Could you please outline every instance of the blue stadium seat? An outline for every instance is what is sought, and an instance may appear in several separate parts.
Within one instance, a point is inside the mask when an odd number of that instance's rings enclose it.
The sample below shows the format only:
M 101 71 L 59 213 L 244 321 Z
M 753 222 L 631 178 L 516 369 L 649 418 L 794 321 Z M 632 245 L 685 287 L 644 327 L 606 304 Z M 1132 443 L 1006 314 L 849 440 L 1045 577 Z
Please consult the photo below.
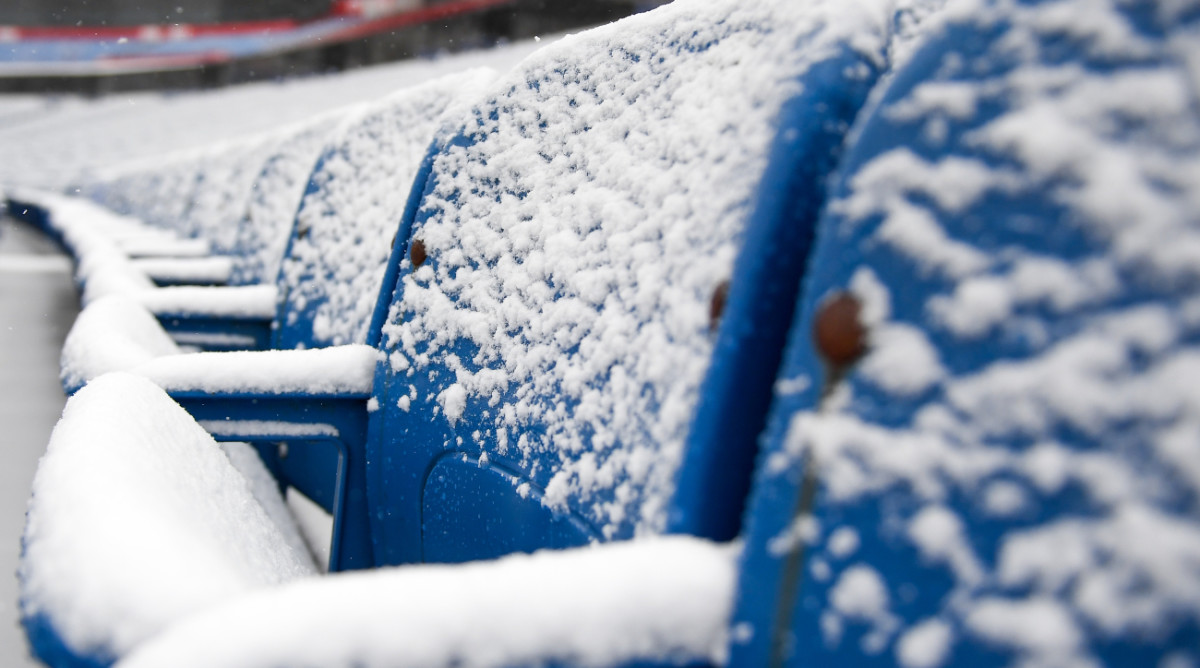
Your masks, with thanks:
M 1194 665 L 1200 658 L 1200 536 L 1197 420 L 1200 416 L 1191 369 L 1200 347 L 1196 313 L 1199 225 L 1191 170 L 1200 162 L 1200 116 L 1182 45 L 1200 24 L 1197 9 L 1146 2 L 1090 2 L 1084 22 L 1068 2 L 996 2 L 953 13 L 939 35 L 898 72 L 856 131 L 823 219 L 777 393 L 750 511 L 730 664 L 739 666 Z
M 411 212 L 412 231 L 380 343 L 387 362 L 380 363 L 372 399 L 378 403 L 366 452 L 377 563 L 454 562 L 673 531 L 725 540 L 737 535 L 756 447 L 825 185 L 843 139 L 883 64 L 890 14 L 835 3 L 753 6 L 717 3 L 701 12 L 689 6 L 667 8 L 553 44 L 521 65 L 459 129 L 435 146 L 423 196 Z

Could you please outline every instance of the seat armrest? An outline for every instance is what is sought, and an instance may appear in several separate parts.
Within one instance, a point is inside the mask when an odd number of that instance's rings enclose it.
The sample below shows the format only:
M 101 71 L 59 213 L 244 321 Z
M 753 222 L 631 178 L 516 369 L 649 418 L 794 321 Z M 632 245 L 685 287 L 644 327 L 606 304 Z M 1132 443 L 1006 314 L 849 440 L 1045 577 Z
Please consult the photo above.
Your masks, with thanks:
M 178 285 L 223 285 L 229 282 L 234 266 L 234 258 L 225 254 L 205 257 L 189 257 L 183 258 L 165 257 L 134 258 L 129 261 L 135 268 L 144 273 L 159 286 Z
M 725 648 L 729 607 L 733 596 L 738 550 L 733 546 L 677 535 L 567 550 L 513 555 L 494 561 L 454 565 L 419 565 L 309 579 L 255 592 L 193 616 L 140 647 L 120 665 L 124 668 L 235 665 L 252 668 L 288 665 L 357 665 L 435 668 L 463 665 L 485 668 L 542 665 L 613 666 L 645 661 L 670 665 L 720 664 Z
M 372 389 L 377 351 L 369 346 L 356 344 L 322 349 L 301 350 L 204 353 L 156 358 L 134 368 L 133 373 L 148 378 L 173 395 L 286 395 L 368 397 Z
M 132 296 L 150 311 L 161 318 L 165 316 L 180 318 L 196 316 L 239 318 L 274 318 L 277 291 L 274 285 L 253 285 L 249 286 L 176 286 L 140 292 Z

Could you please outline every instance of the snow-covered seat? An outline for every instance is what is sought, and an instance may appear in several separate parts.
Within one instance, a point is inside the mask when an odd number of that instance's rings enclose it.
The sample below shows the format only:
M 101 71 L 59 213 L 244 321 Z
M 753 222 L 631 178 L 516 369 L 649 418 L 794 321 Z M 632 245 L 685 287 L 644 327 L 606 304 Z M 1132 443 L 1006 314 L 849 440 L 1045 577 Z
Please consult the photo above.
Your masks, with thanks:
M 366 452 L 376 505 L 387 511 L 371 518 L 377 562 L 458 561 L 674 531 L 724 540 L 737 535 L 753 461 L 825 183 L 849 125 L 885 63 L 894 17 L 892 3 L 866 2 L 683 2 L 566 39 L 532 55 L 506 78 L 456 133 L 438 139 L 383 333 L 373 399 L 378 406 Z
M 75 277 L 84 305 L 110 294 L 154 296 L 148 303 L 175 306 L 182 300 L 153 292 L 152 288 L 166 284 L 222 284 L 247 285 L 261 282 L 261 271 L 274 255 L 276 267 L 286 241 L 292 213 L 280 215 L 279 208 L 295 209 L 310 169 L 337 114 L 330 114 L 245 141 L 255 150 L 210 149 L 215 156 L 185 156 L 124 167 L 127 174 L 99 179 L 108 186 L 103 191 L 112 202 L 102 205 L 83 197 L 18 189 L 7 194 L 8 208 L 55 238 L 76 261 Z M 257 176 L 251 185 L 235 178 L 226 179 L 225 206 L 204 216 L 196 212 L 192 217 L 208 221 L 208 227 L 225 230 L 219 238 L 184 232 L 177 220 L 174 230 L 160 219 L 165 200 L 174 205 L 187 189 L 180 184 L 194 183 L 206 169 L 242 160 L 240 171 Z M 257 297 L 259 312 L 273 309 L 273 296 Z M 143 190 L 141 199 L 116 195 L 139 187 Z M 246 214 L 233 213 L 241 205 Z
M 98 176 L 87 186 L 74 187 L 72 196 L 18 189 L 8 194 L 9 208 L 59 240 L 80 266 L 76 274 L 85 304 L 107 294 L 143 292 L 156 285 L 249 285 L 273 282 L 296 208 L 313 165 L 329 131 L 349 110 L 342 109 L 273 131 L 196 152 L 139 161 Z M 97 242 L 111 252 L 96 252 Z M 128 280 L 131 275 L 149 279 Z
M 195 225 L 187 233 L 194 238 L 211 239 L 213 258 L 180 262 L 170 258 L 147 257 L 133 259 L 134 266 L 145 272 L 161 285 L 270 285 L 277 273 L 297 206 L 315 162 L 334 129 L 353 110 L 340 109 L 273 134 L 264 143 L 265 161 L 249 160 L 259 169 L 243 197 L 226 192 L 225 205 L 202 216 L 195 206 L 182 208 L 189 216 L 209 223 L 203 226 Z M 171 213 L 170 200 L 181 196 L 173 186 L 180 179 L 169 172 L 162 179 L 164 185 L 152 190 L 155 197 L 140 208 L 150 220 L 165 222 L 164 209 Z M 218 177 L 201 180 L 197 174 L 194 190 L 211 190 L 210 181 L 222 182 Z M 232 178 L 223 183 L 244 187 L 243 179 Z
M 15 199 L 10 195 L 10 208 L 15 204 L 53 231 L 81 266 L 90 266 L 89 271 L 75 275 L 87 302 L 120 283 L 99 278 L 100 289 L 90 284 L 94 274 L 136 273 L 148 276 L 150 285 L 198 284 L 224 284 L 229 281 L 235 261 L 231 251 L 256 180 L 266 161 L 307 129 L 300 125 L 163 161 L 140 162 L 124 167 L 114 176 L 97 178 L 109 182 L 103 192 L 109 201 L 103 206 L 82 198 L 44 193 L 18 191 Z M 91 243 L 81 242 L 79 237 L 98 237 L 120 252 L 100 263 L 90 260 Z M 176 216 L 157 217 L 152 202 L 162 210 L 168 202 Z
M 821 227 L 768 430 L 768 444 L 751 506 L 741 599 L 732 623 L 746 632 L 730 653 L 730 665 L 822 666 L 1191 665 L 1200 660 L 1200 397 L 1196 390 L 1200 357 L 1200 207 L 1200 116 L 1193 72 L 1200 13 L 1195 5 L 1117 1 L 1077 2 L 961 3 L 941 35 L 900 72 L 854 135 Z M 854 296 L 870 350 L 848 369 L 857 344 L 819 346 L 816 332 L 853 331 Z

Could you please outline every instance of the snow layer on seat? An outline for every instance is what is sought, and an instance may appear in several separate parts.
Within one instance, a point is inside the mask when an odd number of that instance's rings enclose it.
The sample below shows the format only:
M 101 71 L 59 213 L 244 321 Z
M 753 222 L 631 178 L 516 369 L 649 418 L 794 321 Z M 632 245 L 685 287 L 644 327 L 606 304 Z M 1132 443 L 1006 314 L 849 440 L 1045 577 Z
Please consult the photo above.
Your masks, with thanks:
M 940 37 L 897 77 L 847 153 L 837 201 L 823 221 L 803 311 L 789 357 L 789 377 L 772 430 L 775 443 L 752 515 L 760 540 L 748 542 L 743 587 L 766 596 L 747 600 L 736 619 L 761 651 L 775 610 L 791 610 L 795 621 L 778 648 L 788 665 L 899 665 L 920 668 L 948 665 L 1195 665 L 1200 659 L 1200 209 L 1200 99 L 1194 67 L 1200 52 L 1200 4 L 1063 0 L 1055 2 L 960 2 Z M 824 371 L 810 340 L 814 310 L 829 293 L 846 288 L 859 295 L 872 349 L 823 403 Z M 792 602 L 777 602 L 789 559 L 804 559 Z M 804 497 L 799 480 L 811 473 L 817 495 L 811 513 L 792 514 Z M 734 652 L 734 661 L 761 666 L 768 657 Z M 773 503 L 784 507 L 775 517 L 760 511 Z
M 308 554 L 298 551 L 294 527 L 282 529 L 256 499 L 271 489 L 254 489 L 210 436 L 160 390 L 144 379 L 115 373 L 95 380 L 69 401 L 36 473 L 24 539 L 24 552 L 20 567 L 22 616 L 41 652 L 65 651 L 102 662 L 118 657 L 140 642 L 190 614 L 261 587 L 277 584 L 315 572 Z
M 280 288 L 287 301 L 279 347 L 364 343 L 396 232 L 414 180 L 435 131 L 462 106 L 473 101 L 481 87 L 496 76 L 492 70 L 478 69 L 447 76 L 397 93 L 347 119 L 321 157 L 296 217 L 296 227 L 280 276 Z
M 267 160 L 256 180 L 244 218 L 238 223 L 237 236 L 233 252 L 235 259 L 230 280 L 231 285 L 245 285 L 259 283 L 273 283 L 276 279 L 299 204 L 315 162 L 339 120 L 351 113 L 351 109 L 342 109 L 297 126 L 289 131 L 279 147 Z
M 410 668 L 502 668 L 518 665 L 563 664 L 598 667 L 645 659 L 668 663 L 719 662 L 725 650 L 725 630 L 734 577 L 735 549 L 694 539 L 674 537 L 558 552 L 544 552 L 458 566 L 409 566 L 309 580 L 250 595 L 198 615 L 164 632 L 119 664 L 123 668 L 159 666 L 221 668 L 266 668 L 297 665 Z
M 196 183 L 198 167 L 203 151 L 193 150 L 167 156 L 138 160 L 113 166 L 93 175 L 77 189 L 78 193 L 117 213 L 138 217 L 150 225 L 164 229 L 178 229 Z
M 127 370 L 158 357 L 182 354 L 180 348 L 163 329 L 153 315 L 128 295 L 112 294 L 96 300 L 83 309 L 68 332 L 60 356 L 60 373 L 63 386 L 69 392 L 83 386 L 88 380 L 109 372 Z
M 882 66 L 894 15 L 893 2 L 683 1 L 572 37 L 536 53 L 500 82 L 492 96 L 437 156 L 413 232 L 429 259 L 418 269 L 406 260 L 398 299 L 383 330 L 399 392 L 412 376 L 427 386 L 388 401 L 453 427 L 470 404 L 484 417 L 461 436 L 487 460 L 505 457 L 537 475 L 547 507 L 576 512 L 607 537 L 662 531 L 685 438 L 714 346 L 710 311 L 715 289 L 729 276 L 768 159 L 782 105 L 801 91 L 800 78 L 815 64 L 853 51 Z
M 233 141 L 208 155 L 203 161 L 187 208 L 182 219 L 180 231 L 186 236 L 208 240 L 212 244 L 214 252 L 227 254 L 235 248 L 238 235 L 238 223 L 245 216 L 255 181 L 269 157 L 276 152 L 286 136 L 279 132 Z

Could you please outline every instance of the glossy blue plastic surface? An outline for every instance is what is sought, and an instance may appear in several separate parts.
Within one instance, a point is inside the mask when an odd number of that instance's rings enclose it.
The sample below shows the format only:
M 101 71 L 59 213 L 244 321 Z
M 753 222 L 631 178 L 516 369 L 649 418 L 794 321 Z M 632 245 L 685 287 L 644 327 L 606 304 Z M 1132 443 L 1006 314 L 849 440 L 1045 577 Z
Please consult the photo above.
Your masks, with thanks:
M 816 310 L 825 296 L 849 288 L 856 273 L 868 268 L 890 294 L 890 319 L 921 331 L 932 346 L 950 378 L 971 376 L 1004 361 L 1022 363 L 1076 334 L 1103 310 L 1143 304 L 1151 309 L 1178 304 L 1189 286 L 1157 283 L 1137 273 L 1121 274 L 1121 287 L 1105 302 L 1062 314 L 1042 303 L 1021 307 L 1006 324 L 1035 323 L 1038 330 L 1002 326 L 974 337 L 956 337 L 937 325 L 926 306 L 931 295 L 944 294 L 955 285 L 880 239 L 882 215 L 850 220 L 836 207 L 824 215 L 780 378 L 807 381 L 801 390 L 777 395 L 747 515 L 746 538 L 730 661 L 734 666 L 902 666 L 900 642 L 905 632 L 923 623 L 944 624 L 951 640 L 943 647 L 932 643 L 936 665 L 981 666 L 1015 665 L 1033 655 L 975 634 L 958 614 L 980 601 L 1064 601 L 1067 610 L 1083 584 L 1065 578 L 1059 590 L 1033 593 L 1033 583 L 1011 583 L 998 576 L 969 587 L 970 575 L 920 552 L 906 533 L 911 518 L 929 502 L 912 486 L 901 481 L 851 499 L 835 496 L 813 460 L 788 454 L 789 429 L 796 418 L 825 411 L 844 414 L 869 428 L 901 431 L 936 416 L 930 411 L 944 396 L 940 384 L 903 398 L 883 392 L 853 369 L 844 381 L 848 399 L 823 408 L 822 393 L 830 378 L 811 340 Z M 978 132 L 1019 102 L 1013 98 L 975 100 L 977 107 L 967 118 L 950 118 L 935 111 L 910 115 L 897 112 L 923 84 L 987 81 L 1014 73 L 1036 77 L 1039 61 L 1103 73 L 1136 73 L 1157 58 L 1099 53 L 1056 30 L 1046 30 L 1025 52 L 1000 48 L 1011 35 L 1007 20 L 990 24 L 956 23 L 919 53 L 898 75 L 858 131 L 837 176 L 836 197 L 851 195 L 872 161 L 893 151 L 910 151 L 930 163 L 962 157 L 995 170 L 1016 170 L 1018 165 L 981 147 Z M 987 190 L 960 210 L 941 209 L 914 185 L 908 200 L 931 213 L 950 238 L 969 244 L 1000 264 L 1023 253 L 1071 262 L 1114 255 L 1109 240 L 1086 233 L 1076 222 L 1083 214 L 1061 195 L 1060 182 L 1029 177 L 1019 188 Z M 972 490 L 953 489 L 938 503 L 961 520 L 966 543 L 985 574 L 996 568 L 1008 533 L 1085 521 L 1103 511 L 1103 505 L 1071 484 L 1053 494 L 1042 494 L 1017 476 L 981 478 Z M 1200 634 L 1196 619 L 1180 608 L 1153 631 L 1124 628 L 1105 633 L 1077 618 L 1071 631 L 1046 638 L 1047 646 L 1067 646 L 1065 657 L 1087 656 L 1103 665 L 1152 666 L 1168 660 L 1195 661 Z M 1040 442 L 1057 442 L 1074 452 L 1118 452 L 1136 463 L 1149 485 L 1156 463 L 1137 441 L 1138 417 L 1090 432 L 1054 423 L 1043 432 L 1015 430 L 989 444 L 1017 456 Z M 879 576 L 886 616 L 854 618 L 837 608 L 839 577 L 860 566 Z M 981 512 L 979 499 L 986 484 L 1014 484 L 1035 500 L 1022 511 L 1005 517 Z M 1150 3 L 1125 3 L 1119 15 L 1152 43 L 1167 39 Z M 1160 509 L 1174 517 L 1196 519 L 1193 497 L 1168 483 L 1158 490 Z M 857 539 L 851 553 L 831 547 L 831 533 L 842 528 L 852 528 Z M 1152 129 L 1122 118 L 1115 135 L 1136 142 Z M 812 533 L 799 540 L 781 540 L 801 526 Z M 1194 10 L 1168 31 L 1197 22 Z M 773 456 L 792 463 L 780 471 L 769 466 Z M 1193 347 L 1200 343 L 1193 331 L 1179 345 Z M 1079 554 L 1062 552 L 1058 556 L 1065 565 Z

